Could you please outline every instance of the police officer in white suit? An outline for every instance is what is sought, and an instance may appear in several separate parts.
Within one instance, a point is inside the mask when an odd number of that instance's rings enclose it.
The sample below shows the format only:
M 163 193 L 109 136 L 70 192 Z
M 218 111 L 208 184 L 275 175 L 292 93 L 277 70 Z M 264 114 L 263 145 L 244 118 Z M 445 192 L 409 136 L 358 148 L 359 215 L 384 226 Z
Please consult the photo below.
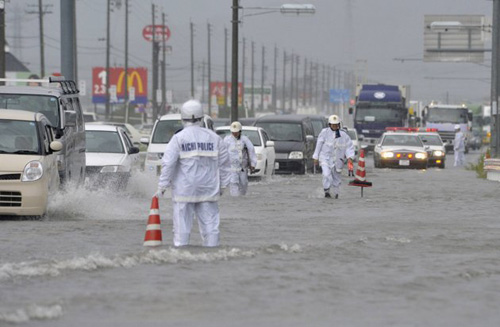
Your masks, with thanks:
M 319 163 L 322 169 L 322 173 L 323 177 L 322 181 L 325 194 L 325 197 L 331 198 L 330 188 L 333 188 L 334 197 L 338 198 L 341 182 L 341 174 L 344 164 L 345 158 L 352 163 L 355 155 L 355 150 L 351 139 L 347 133 L 340 129 L 341 121 L 337 115 L 331 115 L 328 120 L 329 127 L 325 128 L 320 132 L 313 157 L 315 166 Z
M 247 194 L 248 182 L 248 170 L 253 172 L 257 163 L 257 158 L 254 147 L 249 138 L 241 133 L 242 129 L 242 126 L 240 122 L 235 121 L 230 126 L 231 135 L 227 135 L 224 139 L 229 155 L 231 168 L 230 193 L 233 197 Z
M 174 246 L 178 247 L 188 245 L 194 217 L 196 215 L 204 247 L 214 247 L 219 245 L 219 221 L 220 223 L 218 200 L 223 188 L 229 184 L 230 170 L 227 150 L 221 138 L 211 130 L 201 127 L 200 123 L 203 116 L 203 111 L 200 102 L 195 100 L 189 100 L 182 105 L 181 112 L 184 128 L 173 136 L 167 146 L 162 159 L 162 168 L 156 195 L 161 196 L 168 187 L 172 187 Z
M 458 125 L 455 125 L 455 132 L 456 132 L 454 140 L 454 165 L 455 167 L 464 165 L 465 140 L 465 135 L 461 132 L 460 125 L 456 124 Z

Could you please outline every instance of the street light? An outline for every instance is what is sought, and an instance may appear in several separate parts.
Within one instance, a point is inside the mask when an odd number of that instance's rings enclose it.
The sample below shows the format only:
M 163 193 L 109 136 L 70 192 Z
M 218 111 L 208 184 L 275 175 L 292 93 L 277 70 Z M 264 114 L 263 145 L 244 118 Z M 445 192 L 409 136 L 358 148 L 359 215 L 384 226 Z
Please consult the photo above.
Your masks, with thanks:
M 233 0 L 232 5 L 232 65 L 231 88 L 231 121 L 238 121 L 238 45 L 239 35 L 238 37 L 239 29 L 239 10 L 243 8 L 239 4 L 240 0 Z M 308 4 L 285 4 L 278 8 L 253 8 L 251 9 L 278 11 L 284 14 L 315 14 L 315 6 Z

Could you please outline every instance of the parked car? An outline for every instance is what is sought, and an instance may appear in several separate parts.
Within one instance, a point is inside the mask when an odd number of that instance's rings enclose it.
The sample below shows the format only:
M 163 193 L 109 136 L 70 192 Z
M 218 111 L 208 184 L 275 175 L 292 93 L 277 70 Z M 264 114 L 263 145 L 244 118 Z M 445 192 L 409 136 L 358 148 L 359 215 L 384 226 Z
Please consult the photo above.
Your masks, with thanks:
M 416 133 L 396 132 L 389 131 L 384 133 L 383 133 L 378 142 L 374 148 L 374 164 L 375 168 L 383 168 L 387 167 L 394 168 L 410 168 L 425 169 L 428 165 L 428 158 L 427 149 L 420 138 Z
M 150 123 L 147 123 L 143 124 L 133 125 L 138 131 L 141 135 L 142 136 L 140 137 L 152 135 L 151 134 L 154 124 Z
M 446 151 L 445 146 L 440 136 L 437 132 L 418 132 L 417 134 L 420 138 L 427 149 L 428 157 L 428 167 L 434 167 L 445 168 Z
M 139 148 L 134 146 L 131 140 L 125 130 L 118 126 L 113 125 L 95 124 L 86 124 L 85 128 L 86 142 L 86 185 L 91 188 L 98 188 L 110 186 L 116 189 L 123 189 L 127 186 L 129 179 L 134 172 L 139 169 Z
M 101 121 L 97 122 L 91 122 L 86 124 L 91 124 L 110 125 L 117 126 L 123 128 L 128 135 L 134 146 L 139 147 L 141 143 L 140 142 L 140 138 L 144 136 L 132 125 L 128 123 L 114 122 L 105 122 Z
M 318 137 L 320 133 L 324 128 L 328 127 L 328 120 L 325 116 L 321 115 L 308 115 L 311 121 L 313 128 L 315 140 L 317 140 Z
M 254 125 L 257 118 L 253 117 L 246 117 L 242 118 L 239 118 L 238 121 L 244 126 L 252 126 Z
M 231 121 L 231 119 L 229 118 L 215 118 L 214 120 L 213 118 L 214 129 L 218 129 L 217 128 L 222 126 L 226 126 L 230 125 Z
M 312 171 L 314 166 L 312 156 L 314 152 L 315 144 L 314 133 L 311 121 L 309 117 L 305 115 L 267 115 L 257 119 L 254 126 L 262 127 L 269 135 L 271 139 L 275 144 L 274 148 L 276 153 L 275 173 L 288 173 L 305 174 L 307 170 Z
M 275 157 L 274 142 L 271 141 L 267 133 L 263 128 L 251 126 L 242 126 L 242 134 L 248 137 L 254 146 L 257 157 L 257 164 L 254 173 L 249 173 L 249 177 L 263 177 L 272 175 L 274 172 Z M 226 136 L 231 134 L 229 125 L 216 128 L 216 133 L 223 138 Z
M 141 143 L 147 145 L 147 152 L 144 166 L 146 171 L 155 174 L 159 176 L 161 172 L 161 161 L 167 145 L 171 138 L 175 133 L 183 128 L 181 117 L 181 114 L 168 114 L 160 117 L 155 123 L 150 137 L 143 137 L 140 139 Z M 209 129 L 214 130 L 212 117 L 205 115 L 202 121 L 202 126 Z
M 19 110 L 0 110 L 0 215 L 15 216 L 35 216 L 40 217 L 46 214 L 49 197 L 59 190 L 60 182 L 57 161 L 58 152 L 63 148 L 63 144 L 54 138 L 54 129 L 48 119 L 42 114 Z

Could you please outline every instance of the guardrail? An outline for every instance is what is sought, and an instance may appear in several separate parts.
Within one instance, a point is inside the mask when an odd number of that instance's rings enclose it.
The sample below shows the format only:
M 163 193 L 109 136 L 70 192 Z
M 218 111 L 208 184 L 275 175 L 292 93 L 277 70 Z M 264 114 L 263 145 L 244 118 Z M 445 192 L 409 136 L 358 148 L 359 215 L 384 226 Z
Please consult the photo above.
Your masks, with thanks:
M 488 180 L 499 181 L 500 183 L 500 159 L 494 158 L 486 158 L 484 161 L 484 171 L 486 171 Z

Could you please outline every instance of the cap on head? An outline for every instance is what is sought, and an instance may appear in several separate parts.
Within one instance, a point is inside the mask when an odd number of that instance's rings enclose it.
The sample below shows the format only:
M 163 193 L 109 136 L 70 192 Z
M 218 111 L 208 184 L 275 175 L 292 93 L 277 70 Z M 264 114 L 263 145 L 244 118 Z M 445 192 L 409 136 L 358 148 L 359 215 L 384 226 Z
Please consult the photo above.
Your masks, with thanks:
M 240 122 L 236 121 L 235 121 L 231 123 L 230 127 L 230 131 L 234 133 L 236 132 L 240 132 L 242 130 L 242 126 Z
M 340 118 L 336 115 L 331 115 L 328 119 L 328 124 L 340 124 L 341 122 Z
M 192 120 L 192 121 L 200 119 L 203 117 L 203 110 L 201 104 L 198 100 L 189 100 L 182 105 L 181 110 L 181 119 L 184 120 Z
M 458 124 L 454 126 L 455 130 L 460 130 L 460 128 L 461 130 L 460 125 L 459 126 Z

